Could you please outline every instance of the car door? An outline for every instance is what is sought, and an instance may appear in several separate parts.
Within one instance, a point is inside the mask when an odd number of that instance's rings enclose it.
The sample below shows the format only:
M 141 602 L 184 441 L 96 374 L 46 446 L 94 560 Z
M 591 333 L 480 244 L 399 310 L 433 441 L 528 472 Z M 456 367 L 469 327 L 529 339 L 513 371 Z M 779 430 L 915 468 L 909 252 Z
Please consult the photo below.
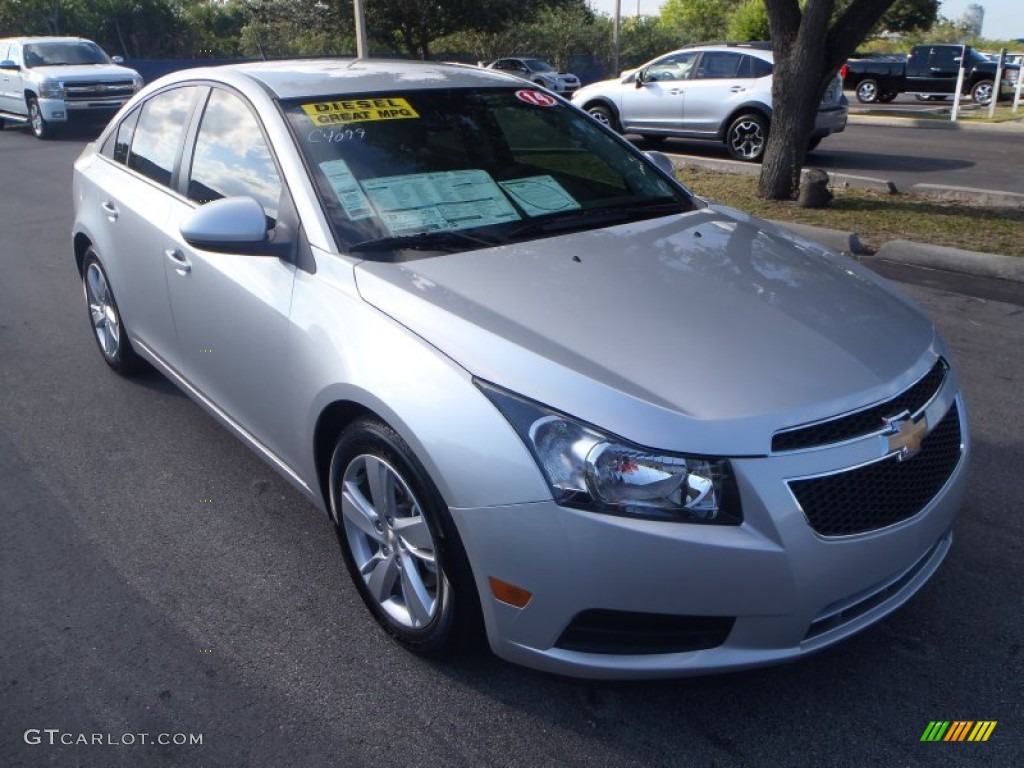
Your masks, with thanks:
M 961 63 L 962 48 L 955 46 L 935 46 L 927 50 L 927 55 L 923 57 L 919 55 L 919 49 L 915 49 L 907 66 L 907 89 L 911 91 L 938 93 L 954 93 Z
M 100 257 L 110 277 L 125 324 L 134 338 L 173 367 L 178 360 L 178 345 L 167 294 L 163 249 L 163 231 L 175 194 L 172 187 L 175 166 L 180 155 L 185 133 L 196 100 L 202 89 L 195 87 L 176 87 L 158 93 L 123 118 L 103 154 L 108 160 L 95 163 L 81 204 L 96 208 L 88 218 L 95 223 L 92 235 Z
M 180 189 L 184 194 L 172 203 L 166 232 L 164 265 L 172 310 L 181 350 L 180 372 L 197 391 L 267 447 L 279 455 L 287 427 L 280 402 L 288 390 L 287 338 L 295 265 L 273 255 L 243 255 L 202 250 L 186 243 L 180 232 L 181 223 L 201 205 L 225 197 L 251 195 L 263 205 L 270 229 L 277 229 L 277 238 L 293 237 L 297 226 L 288 194 L 260 124 L 250 106 L 240 95 L 222 88 L 213 88 L 203 109 L 188 155 L 182 163 Z
M 15 43 L 2 42 L 0 46 L 0 61 L 13 61 L 19 68 L 0 69 L 0 111 L 21 115 L 28 114 L 23 93 L 20 46 Z
M 689 76 L 699 53 L 694 51 L 672 53 L 655 61 L 643 68 L 638 74 L 639 82 L 631 81 L 622 85 L 620 122 L 625 130 L 642 132 L 647 129 L 655 129 L 659 131 L 680 130 L 682 126 L 684 98 L 690 83 Z
M 724 51 L 707 51 L 702 54 L 688 87 L 682 122 L 685 130 L 690 133 L 714 136 L 718 134 L 724 121 L 737 105 L 747 100 L 755 85 L 748 55 L 740 52 Z

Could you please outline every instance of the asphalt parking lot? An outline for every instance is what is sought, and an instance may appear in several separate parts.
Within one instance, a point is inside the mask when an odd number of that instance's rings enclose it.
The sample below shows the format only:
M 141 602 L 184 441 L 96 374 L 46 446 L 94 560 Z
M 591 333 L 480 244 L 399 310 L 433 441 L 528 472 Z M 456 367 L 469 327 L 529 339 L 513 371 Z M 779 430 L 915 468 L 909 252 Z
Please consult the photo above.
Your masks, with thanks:
M 481 655 L 435 664 L 411 656 L 380 634 L 348 582 L 328 520 L 157 373 L 128 382 L 109 373 L 95 349 L 70 251 L 71 163 L 84 144 L 79 138 L 40 143 L 21 130 L 0 132 L 0 171 L 5 187 L 0 210 L 0 499 L 0 766 L 380 766 L 885 766 L 1019 765 L 1024 749 L 1024 611 L 1024 506 L 1020 475 L 1024 462 L 1024 305 L 957 294 L 955 281 L 938 287 L 903 285 L 936 321 L 960 364 L 974 440 L 970 486 L 952 551 L 935 578 L 898 612 L 849 641 L 794 664 L 751 672 L 654 683 L 592 683 L 542 675 Z M 985 743 L 925 743 L 920 737 L 935 720 L 997 721 Z M 128 733 L 202 735 L 201 745 L 124 744 Z M 118 744 L 48 744 L 44 730 L 113 736 Z

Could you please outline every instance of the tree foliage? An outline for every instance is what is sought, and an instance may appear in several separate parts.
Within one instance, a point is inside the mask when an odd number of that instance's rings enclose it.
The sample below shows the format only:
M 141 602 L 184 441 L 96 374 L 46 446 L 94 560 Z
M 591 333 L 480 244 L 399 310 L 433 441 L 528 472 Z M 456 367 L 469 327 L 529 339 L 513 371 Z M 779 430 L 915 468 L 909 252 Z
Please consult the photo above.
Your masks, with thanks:
M 662 7 L 660 17 L 662 25 L 677 37 L 676 47 L 686 43 L 720 41 L 726 38 L 729 16 L 740 0 L 667 0 Z
M 727 36 L 729 40 L 740 41 L 765 41 L 770 39 L 770 30 L 765 0 L 743 0 L 733 11 L 728 20 Z

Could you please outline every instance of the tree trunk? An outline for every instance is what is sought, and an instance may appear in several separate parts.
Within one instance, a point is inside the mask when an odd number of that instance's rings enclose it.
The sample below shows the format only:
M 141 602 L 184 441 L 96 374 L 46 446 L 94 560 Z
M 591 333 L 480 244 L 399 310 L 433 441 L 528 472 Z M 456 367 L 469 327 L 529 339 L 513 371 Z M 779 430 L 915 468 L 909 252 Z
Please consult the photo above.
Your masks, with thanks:
M 770 199 L 793 199 L 798 188 L 800 172 L 822 95 L 832 76 L 895 0 L 852 0 L 835 13 L 836 0 L 765 0 L 771 31 L 774 60 L 772 95 L 773 105 L 772 123 L 758 187 L 758 196 Z

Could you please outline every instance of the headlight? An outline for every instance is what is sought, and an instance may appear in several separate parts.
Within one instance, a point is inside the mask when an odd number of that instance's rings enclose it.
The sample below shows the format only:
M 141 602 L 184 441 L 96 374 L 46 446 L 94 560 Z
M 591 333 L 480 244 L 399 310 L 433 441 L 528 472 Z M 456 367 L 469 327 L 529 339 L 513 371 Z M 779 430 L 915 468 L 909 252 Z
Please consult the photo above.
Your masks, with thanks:
M 136 93 L 141 90 L 144 86 L 144 81 L 142 77 L 137 75 L 132 78 L 133 84 L 133 89 Z
M 567 416 L 478 380 L 477 385 L 508 420 L 535 458 L 558 504 L 599 512 L 651 519 L 662 519 L 684 522 L 735 525 L 743 521 L 729 462 L 722 459 L 671 454 L 635 445 Z
M 58 81 L 44 81 L 40 83 L 39 92 L 40 96 L 44 98 L 59 99 L 63 99 L 65 95 L 64 87 L 62 83 Z

